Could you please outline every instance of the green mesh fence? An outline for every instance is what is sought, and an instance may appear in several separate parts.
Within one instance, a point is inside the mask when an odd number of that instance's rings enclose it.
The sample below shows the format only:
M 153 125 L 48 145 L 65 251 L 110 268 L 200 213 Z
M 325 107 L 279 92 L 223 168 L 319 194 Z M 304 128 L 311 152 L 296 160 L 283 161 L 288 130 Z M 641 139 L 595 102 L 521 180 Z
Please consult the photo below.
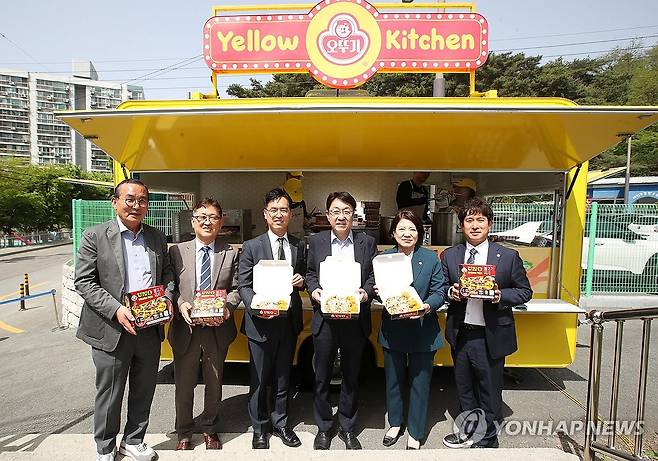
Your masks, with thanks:
M 591 207 L 586 216 L 585 238 L 583 244 L 583 252 L 581 266 L 583 270 L 582 291 L 585 296 L 595 293 L 658 293 L 658 205 L 599 204 L 596 219 L 592 224 Z M 592 281 L 591 286 L 586 285 L 587 265 L 591 258 Z M 590 245 L 590 229 L 594 223 L 594 244 Z M 593 258 L 589 254 L 589 247 L 593 247 Z
M 590 211 L 587 214 L 581 266 L 583 272 L 581 292 L 586 295 L 596 293 L 658 293 L 658 205 L 616 205 L 598 205 L 594 246 L 591 287 L 586 287 L 586 272 L 589 248 Z M 553 238 L 553 203 L 517 204 L 497 204 L 492 206 L 495 216 L 492 233 L 511 231 L 526 223 L 541 223 L 537 229 L 535 238 L 529 246 L 550 246 Z M 114 214 L 110 201 L 95 201 L 73 200 L 73 232 L 74 254 L 76 254 L 83 230 L 112 218 Z M 172 220 L 180 210 L 187 208 L 184 201 L 151 201 L 145 222 L 159 229 L 167 235 L 171 235 Z
M 81 200 L 73 200 L 73 247 L 74 255 L 77 255 L 80 239 L 84 230 L 90 227 L 101 223 L 113 218 L 115 215 L 111 202 L 104 200 L 99 201 Z M 171 235 L 172 231 L 172 223 L 178 212 L 187 208 L 185 201 L 152 201 L 149 202 L 148 213 L 144 222 L 160 230 L 167 236 Z

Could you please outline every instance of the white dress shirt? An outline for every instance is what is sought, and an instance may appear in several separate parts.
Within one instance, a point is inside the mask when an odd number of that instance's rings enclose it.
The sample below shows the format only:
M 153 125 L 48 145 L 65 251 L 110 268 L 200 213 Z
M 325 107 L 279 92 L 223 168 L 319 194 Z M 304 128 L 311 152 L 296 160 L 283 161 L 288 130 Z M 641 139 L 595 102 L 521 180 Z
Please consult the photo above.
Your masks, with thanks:
M 483 312 L 483 299 L 468 299 L 467 302 L 464 323 L 475 325 L 485 326 L 485 322 Z M 486 240 L 475 247 L 466 241 L 466 249 L 464 257 L 464 263 L 467 263 L 470 256 L 470 250 L 474 248 L 477 250 L 473 264 L 482 265 L 486 265 L 488 256 L 489 242 Z
M 351 231 L 345 240 L 340 240 L 335 234 L 332 229 L 330 236 L 331 246 L 331 256 L 341 256 L 345 258 L 354 260 L 354 245 L 353 232 Z
M 267 232 L 272 250 L 273 259 L 278 260 L 279 243 L 278 239 L 281 238 L 275 234 L 270 230 Z M 290 245 L 287 233 L 282 237 L 284 239 L 283 244 L 284 252 L 286 261 L 291 265 L 292 258 Z
M 212 272 L 214 265 L 214 256 L 215 258 L 214 249 L 215 243 L 214 241 L 207 245 L 206 245 L 197 239 L 195 239 L 196 257 L 196 289 L 199 290 L 199 285 L 201 281 L 201 276 L 202 262 L 204 254 L 203 247 L 208 246 L 210 249 L 209 255 L 210 259 L 211 277 L 211 285 L 212 283 Z
M 124 259 L 125 279 L 124 281 L 126 292 L 132 292 L 148 288 L 152 286 L 153 280 L 148 252 L 145 242 L 144 234 L 142 224 L 136 234 L 126 227 L 119 217 L 117 217 L 118 224 L 122 239 L 122 250 Z

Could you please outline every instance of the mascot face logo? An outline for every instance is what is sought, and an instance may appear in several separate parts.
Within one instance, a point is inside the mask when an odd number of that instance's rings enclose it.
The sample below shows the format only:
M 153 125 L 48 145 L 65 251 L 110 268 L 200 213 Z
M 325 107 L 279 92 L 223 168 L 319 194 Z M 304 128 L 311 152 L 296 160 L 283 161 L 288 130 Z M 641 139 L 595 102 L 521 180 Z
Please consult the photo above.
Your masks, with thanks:
M 350 65 L 360 60 L 368 50 L 370 42 L 368 34 L 364 31 L 359 29 L 357 21 L 352 15 L 343 13 L 335 16 L 330 20 L 328 29 L 319 35 L 318 40 L 318 47 L 324 58 L 333 63 L 339 65 Z

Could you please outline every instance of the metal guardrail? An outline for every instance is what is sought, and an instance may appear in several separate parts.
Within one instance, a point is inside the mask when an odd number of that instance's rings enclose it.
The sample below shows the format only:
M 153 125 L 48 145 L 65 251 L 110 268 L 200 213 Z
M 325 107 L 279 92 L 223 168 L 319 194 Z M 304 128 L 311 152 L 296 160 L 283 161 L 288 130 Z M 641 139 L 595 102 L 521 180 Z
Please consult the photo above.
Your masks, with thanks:
M 8 248 L 21 247 L 46 244 L 64 241 L 70 241 L 72 232 L 71 230 L 62 230 L 60 231 L 42 231 L 23 234 L 4 234 L 0 235 L 0 248 Z
M 653 318 L 658 317 L 658 307 L 605 311 L 592 310 L 586 314 L 587 320 L 591 322 L 590 354 L 586 419 L 586 436 L 584 448 L 584 461 L 595 461 L 595 453 L 606 455 L 615 459 L 633 461 L 642 459 L 643 433 L 645 419 L 646 391 L 649 360 L 651 324 Z M 606 444 L 597 440 L 597 434 L 595 430 L 598 424 L 599 416 L 599 410 L 601 363 L 603 332 L 605 323 L 614 321 L 616 325 L 613 371 L 610 402 L 610 410 L 608 423 L 616 424 L 619 393 L 619 382 L 621 366 L 624 322 L 631 320 L 643 320 L 642 343 L 640 358 L 640 372 L 637 390 L 636 423 L 640 429 L 636 431 L 633 454 L 615 448 L 616 436 L 616 431 L 611 431 Z

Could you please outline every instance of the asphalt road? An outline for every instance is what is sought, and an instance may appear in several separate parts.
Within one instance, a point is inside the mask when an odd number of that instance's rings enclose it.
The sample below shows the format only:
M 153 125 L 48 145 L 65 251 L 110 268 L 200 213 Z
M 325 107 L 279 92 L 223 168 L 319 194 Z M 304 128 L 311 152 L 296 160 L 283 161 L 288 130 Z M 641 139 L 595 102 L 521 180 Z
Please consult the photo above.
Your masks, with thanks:
M 4 408 L 0 412 L 0 452 L 19 435 L 33 433 L 89 434 L 91 444 L 94 373 L 89 347 L 76 339 L 72 330 L 53 330 L 55 322 L 51 299 L 46 297 L 29 303 L 27 311 L 19 312 L 17 303 L 0 307 L 0 400 Z M 583 421 L 585 412 L 589 350 L 589 327 L 582 325 L 579 329 L 576 361 L 567 369 L 514 369 L 520 381 L 506 379 L 504 395 L 504 415 L 507 420 L 546 425 L 552 424 L 555 430 L 559 421 Z M 16 291 L 25 271 L 30 273 L 34 291 L 61 287 L 61 266 L 70 256 L 71 247 L 66 246 L 0 258 L 0 298 L 5 299 Z M 246 364 L 226 364 L 224 388 L 222 438 L 228 440 L 250 430 L 247 412 L 248 370 Z M 364 379 L 360 392 L 360 438 L 365 448 L 382 448 L 381 439 L 387 426 L 384 404 L 384 371 L 377 370 Z M 430 429 L 425 447 L 442 448 L 442 436 L 452 430 L 452 421 L 457 412 L 452 369 L 436 368 L 433 375 L 428 422 Z M 641 322 L 631 322 L 626 325 L 622 372 L 619 419 L 634 419 L 637 391 Z M 516 434 L 517 423 L 508 423 L 507 430 L 499 439 L 503 447 L 554 447 L 580 455 L 584 438 L 583 431 L 569 432 L 538 430 L 539 434 Z M 174 387 L 171 364 L 163 362 L 151 416 L 149 433 L 167 433 L 173 440 L 174 408 Z M 645 448 L 658 449 L 658 402 L 655 391 L 658 382 L 657 349 L 653 346 L 647 395 Z M 290 403 L 290 422 L 295 430 L 315 434 L 311 392 L 295 390 Z M 606 326 L 603 362 L 601 415 L 607 415 L 615 326 Z M 620 438 L 617 445 L 623 449 L 631 438 Z M 198 409 L 203 388 L 199 385 L 196 392 Z M 393 449 L 404 449 L 406 441 L 403 437 Z M 331 448 L 342 448 L 341 442 L 336 438 Z M 18 332 L 7 331 L 7 326 L 24 331 Z M 41 438 L 27 444 L 38 444 Z

